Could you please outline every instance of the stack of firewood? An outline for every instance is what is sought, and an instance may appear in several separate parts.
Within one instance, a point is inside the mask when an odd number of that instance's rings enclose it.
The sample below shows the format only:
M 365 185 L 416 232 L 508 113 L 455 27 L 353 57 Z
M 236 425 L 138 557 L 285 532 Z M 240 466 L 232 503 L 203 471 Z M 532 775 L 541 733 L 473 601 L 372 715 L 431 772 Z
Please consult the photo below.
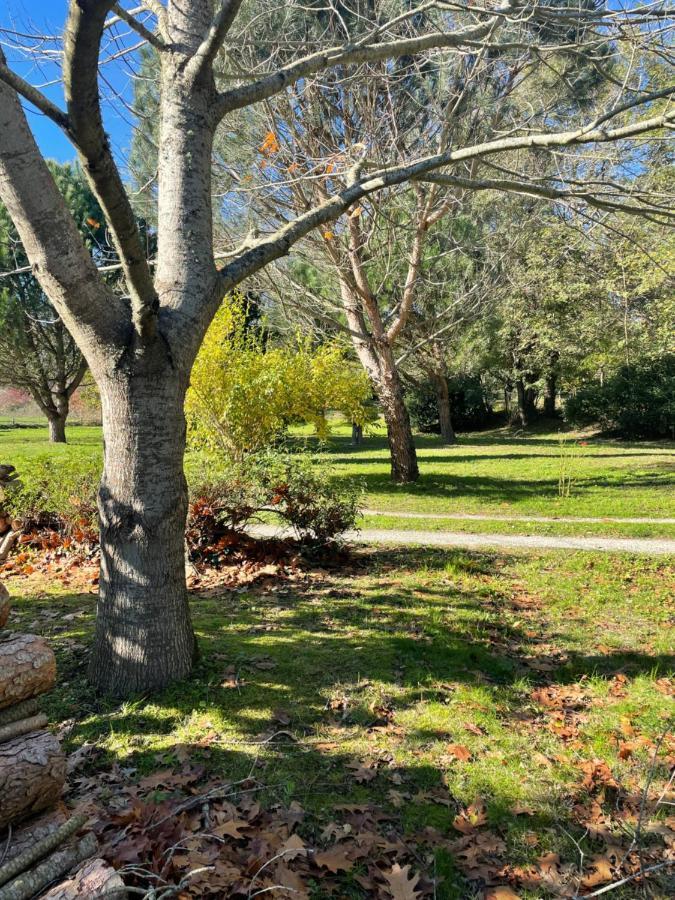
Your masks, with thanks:
M 118 875 L 100 859 L 93 859 L 97 846 L 93 833 L 75 837 L 86 821 L 84 816 L 68 818 L 63 805 L 59 805 L 66 778 L 66 757 L 57 738 L 46 729 L 47 717 L 38 710 L 38 697 L 53 687 L 56 675 L 55 657 L 47 642 L 39 636 L 2 631 L 10 614 L 10 597 L 4 585 L 0 582 L 0 900 L 27 900 L 39 896 L 53 900 L 71 900 L 106 895 L 124 897 L 124 885 Z M 79 866 L 76 874 L 47 892 L 41 893 Z
M 20 485 L 19 477 L 12 465 L 0 465 L 0 564 L 6 560 L 18 537 L 20 530 L 20 523 L 13 520 L 5 505 L 6 492 Z

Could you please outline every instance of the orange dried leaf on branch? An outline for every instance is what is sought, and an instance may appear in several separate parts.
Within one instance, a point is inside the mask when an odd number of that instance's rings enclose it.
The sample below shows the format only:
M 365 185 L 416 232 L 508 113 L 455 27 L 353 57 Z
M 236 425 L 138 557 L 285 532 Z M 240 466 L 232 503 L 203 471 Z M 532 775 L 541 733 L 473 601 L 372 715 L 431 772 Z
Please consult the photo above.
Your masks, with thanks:
M 268 131 L 265 136 L 260 148 L 260 152 L 266 155 L 271 155 L 279 152 L 280 148 L 280 145 L 276 135 L 273 131 Z

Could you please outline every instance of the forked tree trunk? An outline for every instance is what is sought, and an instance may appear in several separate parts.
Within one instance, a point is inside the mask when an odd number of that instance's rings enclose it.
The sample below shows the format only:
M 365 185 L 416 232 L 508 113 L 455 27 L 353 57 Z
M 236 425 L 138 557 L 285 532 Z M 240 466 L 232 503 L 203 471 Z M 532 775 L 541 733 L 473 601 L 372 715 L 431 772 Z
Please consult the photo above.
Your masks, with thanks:
M 49 433 L 49 441 L 52 443 L 66 443 L 66 436 L 65 427 L 67 415 L 67 412 L 63 413 L 56 412 L 48 415 Z
M 101 571 L 95 642 L 89 675 L 99 690 L 118 696 L 156 689 L 190 674 L 196 648 L 188 607 L 185 576 L 184 533 L 187 510 L 187 486 L 182 467 L 186 436 L 183 404 L 187 381 L 165 362 L 135 366 L 135 370 L 100 379 L 103 414 L 104 446 L 104 471 L 99 494 L 101 529 Z
M 443 443 L 449 445 L 456 443 L 456 437 L 452 422 L 452 415 L 450 395 L 447 378 L 442 375 L 436 375 L 435 380 L 440 430 L 440 436 Z

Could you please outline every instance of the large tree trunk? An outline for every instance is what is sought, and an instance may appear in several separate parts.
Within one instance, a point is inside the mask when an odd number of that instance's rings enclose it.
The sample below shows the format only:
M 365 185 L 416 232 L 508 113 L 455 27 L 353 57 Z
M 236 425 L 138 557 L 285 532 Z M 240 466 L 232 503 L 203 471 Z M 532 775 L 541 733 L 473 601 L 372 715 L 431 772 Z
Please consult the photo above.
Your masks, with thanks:
M 66 443 L 66 436 L 65 427 L 67 415 L 67 411 L 59 413 L 58 412 L 48 415 L 49 432 L 49 441 L 52 443 Z
M 185 432 L 183 402 L 188 378 L 178 375 L 156 345 L 154 362 L 131 363 L 133 369 L 100 379 L 104 436 L 104 472 L 99 494 L 99 509 L 101 525 L 101 565 L 98 613 L 90 676 L 99 690 L 119 696 L 158 688 L 190 674 L 196 647 L 189 614 L 185 576 L 184 533 L 187 510 L 187 486 L 183 471 Z
M 440 430 L 440 436 L 443 443 L 449 445 L 456 443 L 456 437 L 452 422 L 452 416 L 450 396 L 447 378 L 443 375 L 438 375 L 434 378 L 436 389 L 437 402 Z

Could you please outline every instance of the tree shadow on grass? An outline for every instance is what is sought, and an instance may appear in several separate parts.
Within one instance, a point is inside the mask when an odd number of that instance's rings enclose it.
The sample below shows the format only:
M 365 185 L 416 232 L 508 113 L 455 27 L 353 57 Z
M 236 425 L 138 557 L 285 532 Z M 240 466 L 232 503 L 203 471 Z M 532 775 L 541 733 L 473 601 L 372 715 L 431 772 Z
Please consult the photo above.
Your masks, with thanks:
M 403 831 L 412 835 L 430 824 L 449 840 L 458 838 L 451 825 L 461 802 L 449 794 L 446 804 L 427 799 L 423 793 L 442 788 L 452 761 L 442 761 L 447 744 L 475 741 L 475 762 L 465 769 L 468 786 L 487 801 L 489 823 L 508 835 L 511 863 L 524 865 L 533 854 L 518 838 L 529 828 L 553 829 L 558 849 L 575 850 L 561 829 L 576 834 L 567 808 L 550 800 L 550 778 L 541 778 L 533 817 L 517 814 L 528 742 L 517 743 L 525 718 L 537 717 L 528 697 L 534 685 L 567 684 L 585 675 L 611 679 L 619 673 L 631 676 L 673 669 L 675 657 L 638 652 L 603 654 L 570 652 L 542 672 L 530 664 L 542 639 L 514 608 L 508 575 L 498 584 L 503 555 L 439 550 L 381 550 L 358 555 L 351 572 L 320 572 L 305 582 L 273 582 L 232 591 L 192 593 L 191 605 L 202 653 L 192 678 L 151 697 L 120 704 L 96 696 L 84 681 L 94 614 L 94 596 L 78 594 L 28 597 L 21 609 L 27 624 L 48 634 L 58 652 L 59 680 L 56 690 L 42 701 L 53 722 L 74 718 L 65 741 L 71 751 L 91 740 L 102 749 L 85 763 L 84 774 L 94 774 L 119 762 L 132 781 L 159 769 L 189 764 L 204 766 L 208 777 L 231 782 L 255 774 L 262 803 L 288 805 L 295 800 L 321 820 L 339 803 L 370 803 L 401 818 Z M 480 762 L 480 753 L 524 754 L 513 771 Z M 357 783 L 351 763 L 366 756 L 377 760 L 377 774 L 370 782 Z M 439 897 L 466 897 L 461 879 L 455 874 Z M 391 790 L 409 795 L 401 812 L 392 806 Z M 483 722 L 477 736 L 465 731 L 463 722 Z M 83 612 L 68 623 L 61 618 L 78 610 Z

